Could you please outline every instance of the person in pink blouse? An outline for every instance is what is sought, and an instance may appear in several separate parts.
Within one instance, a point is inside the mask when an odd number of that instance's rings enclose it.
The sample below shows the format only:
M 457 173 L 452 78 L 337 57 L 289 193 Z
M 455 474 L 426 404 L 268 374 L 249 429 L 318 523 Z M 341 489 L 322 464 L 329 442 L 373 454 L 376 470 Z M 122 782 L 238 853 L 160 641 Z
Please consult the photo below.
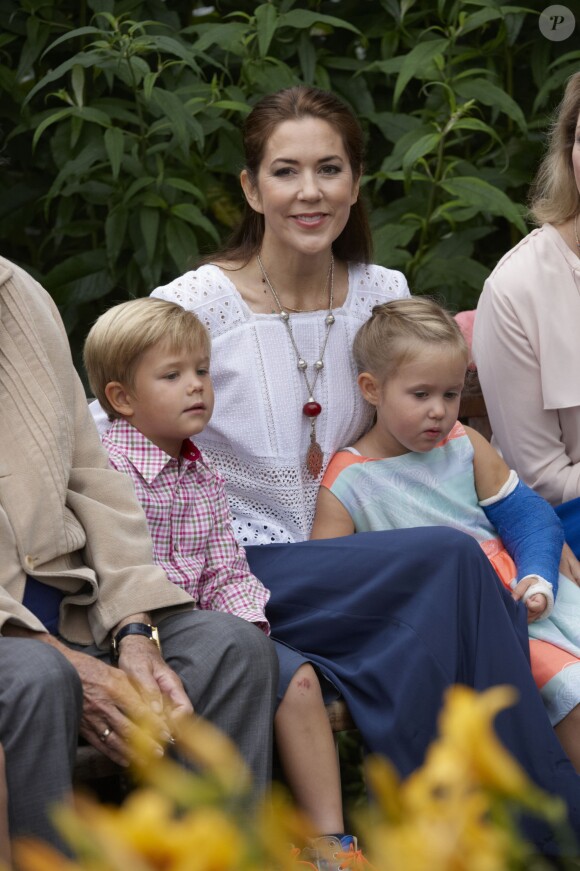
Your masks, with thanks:
M 93 326 L 85 342 L 84 361 L 92 391 L 113 423 L 101 438 L 114 468 L 130 476 L 146 515 L 154 547 L 154 558 L 173 582 L 187 591 L 200 609 L 223 611 L 247 620 L 269 635 L 270 629 L 264 610 L 270 593 L 251 572 L 244 552 L 234 535 L 222 477 L 207 463 L 190 438 L 202 432 L 213 412 L 214 396 L 210 373 L 210 336 L 195 314 L 174 303 L 149 297 L 125 302 L 106 311 Z M 316 710 L 304 705 L 301 683 L 311 680 L 310 665 L 303 664 L 300 678 L 285 690 L 274 720 L 279 757 L 297 801 L 303 806 L 325 842 L 330 836 L 342 855 L 352 860 L 360 858 L 356 837 L 345 835 L 338 763 L 322 697 Z M 324 733 L 319 720 L 328 732 L 328 753 L 319 753 L 317 736 Z M 306 778 L 294 761 L 308 753 L 311 761 Z M 274 641 L 280 662 L 291 653 L 284 644 Z

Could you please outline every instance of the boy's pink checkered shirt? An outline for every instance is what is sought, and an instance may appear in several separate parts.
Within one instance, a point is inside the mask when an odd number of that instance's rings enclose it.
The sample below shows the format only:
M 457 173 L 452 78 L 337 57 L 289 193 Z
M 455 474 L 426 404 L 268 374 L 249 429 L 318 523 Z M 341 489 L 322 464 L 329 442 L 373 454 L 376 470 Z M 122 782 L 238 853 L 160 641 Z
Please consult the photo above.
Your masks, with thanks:
M 236 541 L 231 526 L 229 510 L 222 479 L 203 459 L 200 452 L 191 441 L 186 440 L 180 458 L 172 458 L 147 439 L 127 421 L 117 419 L 102 437 L 113 468 L 132 476 L 137 496 L 145 511 L 153 543 L 155 562 L 163 567 L 171 581 L 183 588 L 191 595 L 200 609 L 222 611 L 236 615 L 256 624 L 268 634 L 270 628 L 263 611 L 270 594 L 257 578 L 251 573 L 243 550 Z

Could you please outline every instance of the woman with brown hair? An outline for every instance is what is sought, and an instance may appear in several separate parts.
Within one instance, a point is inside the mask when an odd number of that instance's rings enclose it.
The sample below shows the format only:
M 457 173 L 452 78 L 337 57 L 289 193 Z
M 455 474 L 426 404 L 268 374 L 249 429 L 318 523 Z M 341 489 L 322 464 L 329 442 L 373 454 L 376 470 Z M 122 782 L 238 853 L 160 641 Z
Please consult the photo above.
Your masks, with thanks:
M 319 483 L 327 462 L 337 449 L 356 440 L 371 424 L 372 410 L 358 394 L 352 348 L 353 337 L 375 305 L 410 294 L 402 274 L 370 263 L 370 231 L 359 188 L 363 166 L 363 135 L 350 110 L 331 93 L 308 87 L 295 87 L 265 97 L 253 108 L 244 125 L 245 166 L 240 177 L 246 201 L 243 222 L 228 246 L 195 269 L 153 293 L 195 311 L 212 336 L 212 374 L 216 390 L 215 415 L 197 442 L 225 479 L 236 537 L 245 546 L 251 568 L 272 592 L 268 610 L 273 636 L 284 643 L 279 699 L 287 692 L 297 695 L 308 712 L 321 711 L 319 733 L 304 736 L 301 758 L 283 760 L 291 785 L 307 775 L 312 756 L 332 749 L 330 727 L 324 721 L 323 699 L 343 695 L 368 750 L 389 756 L 404 776 L 418 766 L 434 733 L 443 691 L 458 681 L 482 689 L 501 682 L 518 686 L 520 702 L 498 719 L 499 734 L 539 785 L 566 798 L 573 823 L 580 830 L 580 783 L 553 734 L 529 670 L 525 611 L 504 594 L 481 549 L 467 536 L 450 529 L 418 529 L 360 534 L 333 540 L 309 541 Z M 557 850 L 547 830 L 533 826 L 528 831 L 545 852 Z

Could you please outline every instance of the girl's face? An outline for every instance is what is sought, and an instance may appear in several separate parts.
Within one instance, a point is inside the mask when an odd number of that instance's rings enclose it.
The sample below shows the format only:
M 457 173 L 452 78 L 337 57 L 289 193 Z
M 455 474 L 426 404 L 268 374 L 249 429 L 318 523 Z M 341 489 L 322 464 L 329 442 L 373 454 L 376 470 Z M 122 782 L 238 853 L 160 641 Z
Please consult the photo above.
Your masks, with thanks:
M 302 119 L 284 121 L 276 127 L 266 144 L 255 185 L 245 170 L 240 179 L 250 207 L 264 215 L 265 227 L 263 247 L 269 254 L 282 256 L 293 251 L 304 254 L 314 254 L 327 251 L 346 225 L 351 207 L 357 200 L 359 189 L 359 178 L 354 176 L 339 132 L 327 122 L 317 118 L 307 117 Z
M 454 349 L 424 344 L 408 361 L 401 364 L 392 376 L 382 382 L 368 373 L 360 373 L 359 384 L 366 399 L 376 407 L 377 419 L 374 434 L 384 456 L 398 456 L 412 451 L 421 453 L 430 451 L 449 434 L 457 419 L 466 370 L 466 360 L 464 354 Z

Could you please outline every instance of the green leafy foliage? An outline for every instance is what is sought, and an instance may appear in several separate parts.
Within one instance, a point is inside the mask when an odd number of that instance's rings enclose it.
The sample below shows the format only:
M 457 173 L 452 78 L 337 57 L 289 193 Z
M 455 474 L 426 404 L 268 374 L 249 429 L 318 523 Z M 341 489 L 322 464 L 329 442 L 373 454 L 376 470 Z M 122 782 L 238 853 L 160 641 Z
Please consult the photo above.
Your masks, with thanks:
M 0 168 L 0 232 L 3 252 L 39 277 L 57 300 L 77 349 L 97 313 L 116 301 L 145 293 L 196 264 L 198 257 L 219 245 L 239 217 L 240 125 L 251 107 L 264 93 L 303 82 L 334 90 L 352 106 L 368 137 L 368 161 L 362 187 L 371 211 L 377 262 L 404 270 L 414 292 L 435 294 L 455 309 L 473 307 L 486 276 L 499 257 L 527 231 L 525 204 L 527 189 L 543 149 L 543 133 L 568 76 L 580 68 L 580 53 L 573 38 L 560 43 L 543 38 L 538 29 L 539 4 L 478 0 L 276 0 L 260 3 L 217 1 L 214 6 L 176 0 L 4 0 L 0 7 L 0 123 L 3 164 Z M 568 3 L 580 20 L 577 0 Z

